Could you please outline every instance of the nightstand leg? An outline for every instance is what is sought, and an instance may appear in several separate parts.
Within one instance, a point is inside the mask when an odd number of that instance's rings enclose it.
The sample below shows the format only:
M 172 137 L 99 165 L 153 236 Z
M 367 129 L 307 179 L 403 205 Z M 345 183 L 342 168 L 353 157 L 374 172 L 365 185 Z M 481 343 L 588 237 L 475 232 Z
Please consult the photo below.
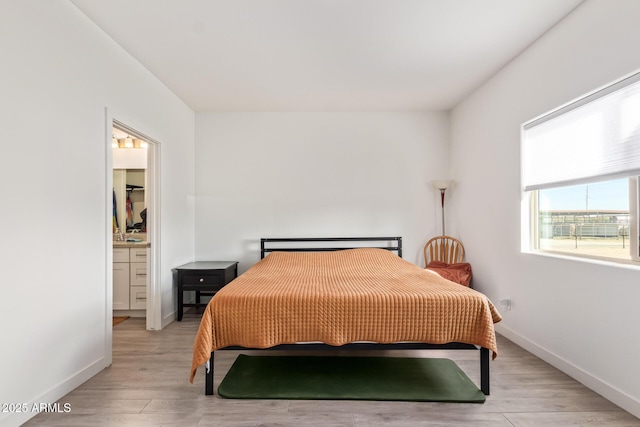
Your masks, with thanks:
M 183 316 L 183 293 L 182 286 L 178 285 L 178 306 L 177 321 L 181 321 Z

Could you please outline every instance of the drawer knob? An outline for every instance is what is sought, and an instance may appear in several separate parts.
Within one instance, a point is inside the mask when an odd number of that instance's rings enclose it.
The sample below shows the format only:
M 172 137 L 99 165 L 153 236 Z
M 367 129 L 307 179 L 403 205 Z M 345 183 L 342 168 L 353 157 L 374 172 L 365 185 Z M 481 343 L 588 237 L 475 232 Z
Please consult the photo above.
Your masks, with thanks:
M 204 282 L 204 278 L 200 278 L 199 280 L 200 282 Z

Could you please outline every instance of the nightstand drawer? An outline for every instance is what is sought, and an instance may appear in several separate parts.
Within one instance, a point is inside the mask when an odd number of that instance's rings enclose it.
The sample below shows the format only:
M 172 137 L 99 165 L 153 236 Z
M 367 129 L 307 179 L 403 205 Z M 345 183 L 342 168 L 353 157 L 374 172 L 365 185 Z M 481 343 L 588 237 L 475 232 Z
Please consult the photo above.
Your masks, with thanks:
M 209 289 L 213 287 L 221 287 L 225 284 L 224 281 L 224 271 L 210 271 L 212 272 L 192 273 L 183 273 L 182 278 L 182 287 L 201 287 Z

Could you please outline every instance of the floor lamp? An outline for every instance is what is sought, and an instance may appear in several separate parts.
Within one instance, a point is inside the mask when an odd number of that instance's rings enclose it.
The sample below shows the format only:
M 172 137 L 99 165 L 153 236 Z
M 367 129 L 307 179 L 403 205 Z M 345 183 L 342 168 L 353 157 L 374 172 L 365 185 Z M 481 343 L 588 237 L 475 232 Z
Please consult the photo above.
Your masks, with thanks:
M 445 203 L 445 193 L 448 187 L 449 188 L 454 184 L 454 180 L 434 180 L 430 182 L 434 188 L 440 191 L 441 198 L 442 220 L 442 236 L 446 235 L 445 232 L 445 213 L 444 209 Z

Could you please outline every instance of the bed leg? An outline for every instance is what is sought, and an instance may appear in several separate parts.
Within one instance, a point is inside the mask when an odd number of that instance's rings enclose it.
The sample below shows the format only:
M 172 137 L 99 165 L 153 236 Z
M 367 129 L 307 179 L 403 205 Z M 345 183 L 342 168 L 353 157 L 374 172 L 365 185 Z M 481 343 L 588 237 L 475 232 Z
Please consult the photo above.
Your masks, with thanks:
M 214 395 L 214 352 L 211 352 L 211 356 L 207 364 L 205 371 L 205 395 Z
M 480 351 L 480 373 L 481 391 L 486 395 L 490 395 L 489 365 L 490 361 L 490 350 L 481 346 Z

